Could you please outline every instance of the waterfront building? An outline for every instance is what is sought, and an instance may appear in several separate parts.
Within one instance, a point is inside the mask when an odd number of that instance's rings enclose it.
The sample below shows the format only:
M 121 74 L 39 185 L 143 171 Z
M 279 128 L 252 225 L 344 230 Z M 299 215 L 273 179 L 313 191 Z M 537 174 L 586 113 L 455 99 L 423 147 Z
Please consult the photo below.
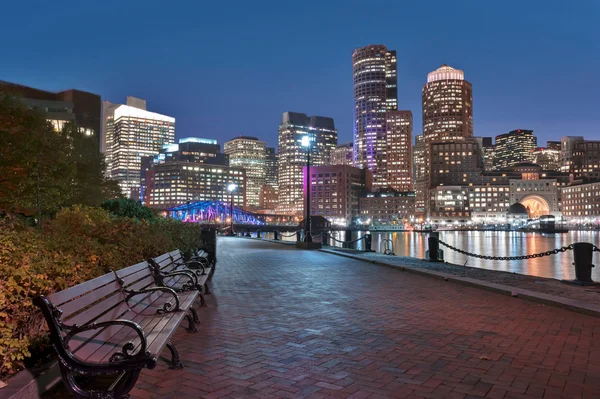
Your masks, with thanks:
M 144 203 L 150 207 L 163 210 L 176 206 L 184 204 L 189 201 L 216 201 L 230 203 L 232 195 L 226 188 L 231 182 L 237 186 L 233 194 L 233 205 L 244 209 L 246 205 L 246 173 L 243 168 L 173 160 L 154 164 L 146 172 L 144 195 Z
M 304 211 L 303 170 L 307 162 L 307 149 L 301 146 L 300 142 L 303 137 L 308 135 L 311 139 L 310 153 L 311 167 L 329 164 L 332 149 L 337 145 L 337 132 L 332 118 L 316 116 L 308 116 L 302 113 L 290 112 L 285 112 L 282 117 L 282 121 L 279 127 L 278 146 L 278 176 L 279 196 L 277 210 L 277 214 L 302 215 Z
M 386 171 L 388 183 L 388 187 L 397 191 L 413 191 L 412 166 L 412 128 L 413 124 L 411 111 L 401 110 L 399 111 L 386 111 Z
M 440 225 L 453 224 L 465 224 L 470 221 L 471 217 L 469 206 L 467 191 L 467 187 L 459 186 L 440 186 L 432 188 L 428 191 L 430 198 L 430 212 L 428 218 L 431 224 Z
M 246 170 L 246 203 L 249 209 L 254 209 L 258 208 L 260 201 L 260 195 L 261 187 L 266 183 L 266 143 L 255 137 L 244 136 L 240 136 L 224 143 L 224 153 L 229 156 L 229 162 L 231 166 L 237 166 Z
M 353 166 L 354 159 L 353 150 L 353 145 L 352 141 L 344 144 L 339 145 L 332 149 L 330 159 L 330 165 L 344 165 Z
M 600 180 L 600 140 L 586 140 L 580 136 L 564 136 L 561 141 L 561 171 L 570 174 L 574 180 L 584 179 L 593 180 Z
M 139 196 L 140 185 L 141 161 L 143 157 L 158 155 L 164 145 L 174 143 L 175 131 L 175 118 L 146 110 L 146 101 L 132 97 L 127 97 L 127 104 L 114 104 L 107 102 L 103 102 L 103 137 L 105 141 L 104 147 L 106 156 L 108 177 L 117 180 L 124 195 L 133 198 Z
M 495 151 L 494 170 L 503 169 L 522 162 L 534 162 L 534 152 L 537 147 L 537 139 L 533 134 L 533 130 L 516 129 L 505 134 L 496 136 L 495 143 Z
M 361 169 L 346 165 L 325 165 L 310 167 L 310 185 L 311 215 L 317 215 L 322 216 L 329 220 L 332 224 L 342 225 L 346 225 L 351 223 L 353 219 L 359 216 L 359 202 L 360 196 L 363 192 L 372 190 L 372 173 L 367 169 Z M 306 173 L 306 167 L 303 172 Z
M 560 216 L 559 207 L 559 196 L 557 179 L 539 178 L 526 178 L 522 179 L 510 179 L 510 204 L 520 203 L 528 210 L 529 218 L 538 218 L 543 215 L 549 215 Z
M 473 136 L 473 112 L 472 85 L 464 77 L 464 72 L 453 68 L 447 65 L 443 66 L 428 74 L 427 81 L 422 90 L 422 106 L 423 136 L 422 140 L 423 150 L 422 160 L 417 161 L 423 165 L 423 171 L 416 185 L 417 208 L 423 203 L 426 214 L 430 196 L 427 194 L 430 168 L 429 161 L 430 143 L 442 141 L 454 141 Z
M 471 221 L 476 224 L 501 224 L 505 222 L 505 213 L 511 204 L 510 199 L 510 184 L 495 184 L 493 185 L 480 185 L 474 186 L 470 185 L 467 187 L 468 193 L 468 199 L 469 209 L 471 213 Z
M 561 188 L 562 210 L 563 216 L 579 224 L 593 224 L 598 225 L 600 222 L 600 182 L 585 183 L 579 181 Z
M 266 147 L 265 168 L 265 184 L 278 189 L 278 182 L 277 184 L 278 174 L 278 157 L 275 151 L 275 148 L 271 147 Z
M 272 186 L 265 183 L 261 188 L 260 192 L 259 209 L 265 211 L 263 210 L 267 210 L 274 214 L 278 203 L 278 188 Z
M 95 137 L 98 142 L 98 148 L 100 149 L 101 100 L 99 95 L 79 90 L 74 89 L 57 92 L 52 92 L 4 81 L 0 81 L 0 93 L 10 94 L 20 98 L 23 103 L 32 108 L 39 109 L 44 112 L 48 120 L 52 125 L 56 131 L 61 131 L 66 122 L 74 122 L 80 131 L 87 136 Z
M 373 173 L 373 184 L 375 188 L 385 188 L 388 184 L 386 173 L 386 150 L 387 146 L 386 137 L 386 111 L 397 111 L 397 87 L 396 54 L 395 50 L 389 50 L 383 45 L 369 45 L 355 50 L 352 55 L 354 94 L 354 165 L 359 168 L 368 169 Z
M 406 223 L 413 222 L 415 213 L 415 192 L 381 191 L 379 192 L 367 192 L 362 194 L 360 198 L 360 219 L 357 223 L 364 223 L 376 225 L 384 225 Z
M 429 179 L 427 187 L 432 188 L 445 185 L 467 185 L 473 182 L 476 177 L 481 175 L 484 170 L 483 157 L 479 140 L 475 138 L 464 138 L 464 139 L 453 141 L 443 141 L 431 142 L 429 145 L 430 150 L 428 164 L 431 166 L 428 174 Z

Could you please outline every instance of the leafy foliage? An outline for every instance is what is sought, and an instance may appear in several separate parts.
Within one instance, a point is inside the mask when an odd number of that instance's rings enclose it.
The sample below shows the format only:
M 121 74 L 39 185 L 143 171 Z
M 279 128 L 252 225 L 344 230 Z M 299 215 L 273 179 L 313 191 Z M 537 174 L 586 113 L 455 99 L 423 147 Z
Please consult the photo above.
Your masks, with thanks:
M 120 199 L 115 199 L 104 201 L 101 206 L 112 214 L 116 216 L 132 218 L 140 220 L 154 221 L 158 219 L 157 216 L 153 210 L 140 204 L 140 203 L 134 200 L 125 198 L 118 198 Z
M 198 226 L 173 220 L 159 219 L 152 221 L 113 216 L 104 209 L 80 206 L 62 209 L 41 231 L 29 226 L 14 217 L 0 218 L 0 375 L 12 374 L 22 366 L 23 362 L 31 353 L 30 344 L 45 334 L 45 324 L 40 314 L 32 303 L 33 297 L 40 294 L 46 295 L 80 283 L 106 273 L 110 270 L 117 270 L 177 248 L 187 253 L 201 245 Z

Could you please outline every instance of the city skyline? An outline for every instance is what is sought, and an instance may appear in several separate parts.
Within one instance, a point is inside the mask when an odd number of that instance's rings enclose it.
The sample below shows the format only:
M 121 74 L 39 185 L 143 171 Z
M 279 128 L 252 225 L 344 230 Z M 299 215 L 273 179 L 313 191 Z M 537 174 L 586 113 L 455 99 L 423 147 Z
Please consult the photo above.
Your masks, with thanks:
M 436 15 L 426 12 L 429 6 L 416 4 L 388 7 L 391 14 L 415 15 L 400 26 L 386 26 L 379 23 L 378 10 L 322 4 L 320 15 L 297 10 L 291 21 L 308 22 L 305 39 L 302 43 L 283 30 L 277 35 L 269 35 L 280 23 L 273 17 L 284 10 L 267 10 L 252 26 L 265 25 L 246 37 L 240 37 L 240 31 L 249 28 L 244 18 L 245 6 L 228 8 L 227 20 L 193 26 L 187 16 L 197 14 L 188 10 L 166 9 L 151 4 L 141 9 L 133 3 L 121 8 L 115 24 L 136 14 L 132 27 L 114 32 L 107 30 L 101 42 L 85 34 L 92 27 L 86 5 L 73 3 L 66 11 L 74 22 L 68 26 L 52 26 L 52 31 L 59 35 L 76 30 L 83 33 L 74 37 L 78 63 L 73 61 L 74 54 L 45 63 L 48 47 L 34 39 L 50 28 L 44 12 L 34 15 L 28 31 L 6 45 L 6 52 L 12 54 L 0 68 L 0 77 L 4 80 L 53 91 L 75 88 L 100 94 L 103 100 L 116 102 L 128 95 L 145 98 L 155 111 L 177 118 L 177 138 L 192 136 L 225 139 L 241 135 L 257 136 L 271 147 L 277 145 L 277 125 L 282 112 L 300 110 L 309 114 L 333 117 L 339 130 L 339 143 L 352 139 L 352 73 L 348 66 L 353 49 L 370 44 L 382 44 L 397 51 L 398 108 L 412 110 L 414 117 L 413 136 L 421 134 L 420 91 L 428 73 L 444 63 L 465 71 L 474 87 L 474 136 L 495 136 L 518 128 L 533 129 L 541 142 L 572 134 L 594 138 L 600 118 L 594 111 L 594 94 L 600 82 L 593 66 L 598 64 L 597 43 L 592 40 L 594 26 L 583 21 L 600 14 L 599 5 L 591 3 L 568 7 L 556 2 L 540 7 L 529 5 L 519 7 L 519 17 L 529 23 L 510 30 L 511 6 L 497 10 L 490 6 L 466 2 L 462 4 L 437 5 Z M 131 55 L 125 57 L 126 68 L 115 68 L 108 55 L 125 55 L 132 42 L 143 52 L 152 46 L 166 56 L 148 63 Z M 140 20 L 156 18 L 164 11 L 171 20 L 181 19 L 173 33 L 151 32 Z M 190 54 L 188 41 L 205 37 L 200 44 L 215 52 L 213 58 Z M 299 50 L 272 52 L 291 39 Z M 224 15 L 225 9 L 211 4 L 203 14 Z M 238 118 L 229 118 L 232 98 L 240 105 Z M 469 24 L 456 24 L 452 21 L 466 12 Z M 319 24 L 333 15 L 339 16 L 326 28 Z M 4 29 L 17 28 L 18 20 L 8 20 Z M 93 11 L 102 19 L 109 8 Z M 302 62 L 290 63 L 303 50 Z M 441 41 L 439 33 L 454 28 Z M 182 30 L 190 33 L 185 39 L 176 34 Z M 21 5 L 10 4 L 16 15 Z M 94 46 L 82 46 L 84 40 L 91 40 Z M 132 31 L 143 31 L 143 36 L 131 35 Z M 256 101 L 256 92 L 261 92 L 260 101 Z M 476 27 L 479 35 L 469 35 Z M 168 20 L 165 30 L 175 22 Z M 52 5 L 41 5 L 41 11 Z M 251 117 L 256 123 L 246 124 Z

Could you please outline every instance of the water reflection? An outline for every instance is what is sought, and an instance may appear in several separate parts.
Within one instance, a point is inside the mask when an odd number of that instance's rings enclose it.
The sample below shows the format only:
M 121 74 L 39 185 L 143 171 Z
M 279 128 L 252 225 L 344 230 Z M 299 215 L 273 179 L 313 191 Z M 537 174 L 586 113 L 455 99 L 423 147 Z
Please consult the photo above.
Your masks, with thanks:
M 496 256 L 515 256 L 543 252 L 578 242 L 591 242 L 600 248 L 600 233 L 596 231 L 573 231 L 563 234 L 550 234 L 511 232 L 470 231 L 466 232 L 450 231 L 440 233 L 440 239 L 455 247 L 477 254 Z M 443 247 L 445 260 L 452 263 L 487 269 L 505 271 L 544 277 L 548 277 L 560 279 L 574 279 L 573 256 L 572 251 L 547 257 L 518 261 L 493 261 L 474 258 L 459 254 Z M 372 249 L 381 253 L 383 247 L 381 245 L 383 239 L 391 239 L 393 244 L 393 250 L 396 255 L 424 258 L 427 247 L 427 233 L 400 232 L 373 233 Z M 600 266 L 593 269 L 591 277 L 595 280 L 600 281 Z M 344 236 L 344 232 L 334 232 L 334 237 L 341 240 Z M 352 239 L 364 236 L 364 232 L 353 232 Z M 362 239 L 352 247 L 363 250 Z M 595 263 L 600 263 L 600 257 L 596 254 L 594 258 Z M 335 246 L 342 246 L 336 242 Z

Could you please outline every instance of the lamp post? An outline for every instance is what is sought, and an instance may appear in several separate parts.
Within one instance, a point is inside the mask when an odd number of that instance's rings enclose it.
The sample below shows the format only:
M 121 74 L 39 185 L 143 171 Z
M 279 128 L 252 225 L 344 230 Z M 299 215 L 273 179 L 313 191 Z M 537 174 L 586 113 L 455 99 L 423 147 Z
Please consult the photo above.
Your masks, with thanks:
M 310 193 L 311 189 L 310 172 L 310 160 L 311 144 L 311 140 L 309 136 L 302 136 L 301 142 L 301 146 L 306 148 L 307 152 L 307 160 L 306 189 L 306 206 L 305 204 L 306 211 L 305 228 L 306 232 L 305 233 L 304 242 L 312 242 L 311 229 L 310 203 Z
M 230 207 L 230 218 L 231 222 L 230 231 L 229 235 L 233 236 L 234 232 L 233 227 L 234 220 L 233 213 L 233 204 L 234 198 L 233 194 L 237 187 L 238 186 L 234 183 L 229 183 L 227 187 L 227 189 L 230 193 L 231 194 Z

